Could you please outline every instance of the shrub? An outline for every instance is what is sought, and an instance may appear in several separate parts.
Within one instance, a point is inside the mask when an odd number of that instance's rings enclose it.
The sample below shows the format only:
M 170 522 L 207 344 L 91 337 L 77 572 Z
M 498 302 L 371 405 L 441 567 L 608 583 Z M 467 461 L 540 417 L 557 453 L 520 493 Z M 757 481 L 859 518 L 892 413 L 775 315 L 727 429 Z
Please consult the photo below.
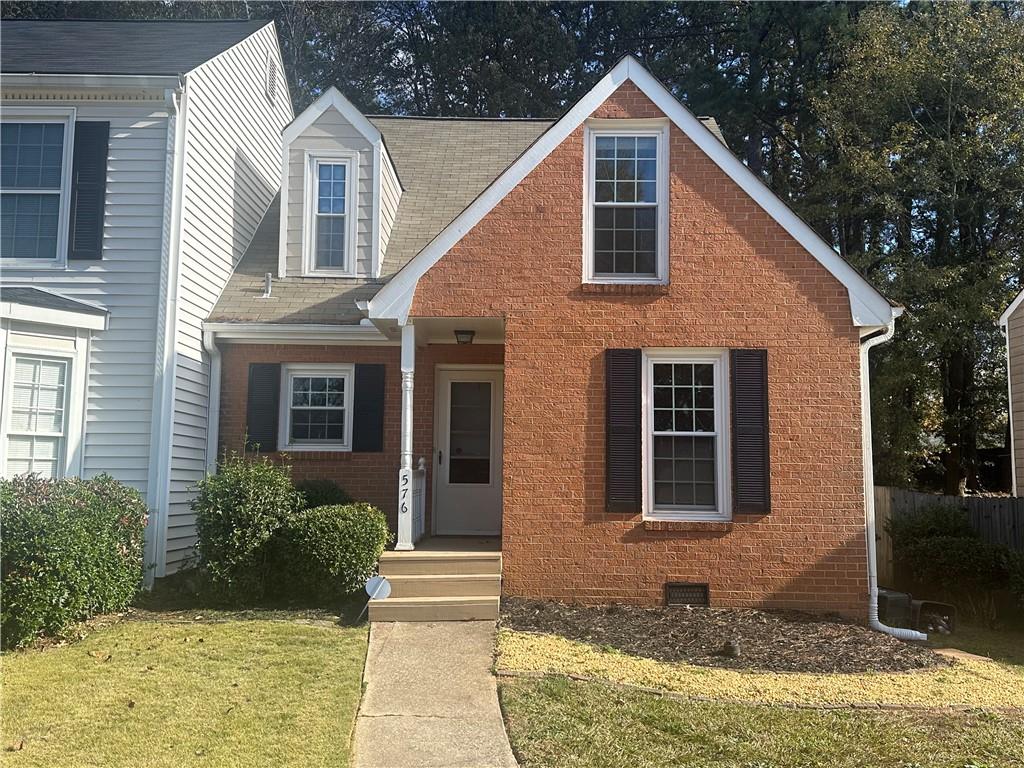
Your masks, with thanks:
M 104 474 L 92 479 L 46 480 L 31 476 L 0 481 L 0 538 L 2 542 L 0 634 L 4 648 L 22 645 L 41 634 L 59 634 L 73 623 L 104 612 L 125 610 L 136 593 L 143 577 L 143 542 L 148 510 L 141 494 Z
M 354 503 L 341 506 L 325 506 L 303 510 L 289 519 L 281 529 L 279 552 L 282 576 L 287 573 L 287 591 L 294 595 L 331 599 L 346 595 L 360 588 L 373 573 L 379 559 L 390 539 L 386 518 L 380 510 L 366 503 Z
M 887 527 L 894 549 L 898 551 L 921 540 L 935 537 L 978 538 L 976 533 L 971 527 L 966 513 L 962 508 L 936 504 L 925 507 L 915 513 L 895 516 L 889 520 Z
M 1006 587 L 1015 566 L 1015 556 L 1005 547 L 986 543 L 976 538 L 945 536 L 932 536 L 905 544 L 900 550 L 900 560 L 909 570 L 916 581 L 941 591 L 946 598 L 960 602 L 974 617 L 990 622 L 995 621 L 997 609 L 997 593 Z
M 1014 551 L 1011 566 L 1011 571 L 1009 587 L 1015 599 L 1017 608 L 1024 611 L 1024 553 Z
M 303 508 L 314 508 L 324 506 L 331 506 L 346 505 L 351 503 L 355 500 L 344 490 L 333 481 L 326 479 L 307 479 L 296 484 L 296 488 L 304 498 Z
M 201 566 L 207 573 L 213 586 L 229 595 L 260 599 L 265 593 L 271 566 L 271 540 L 277 530 L 289 520 L 302 505 L 303 498 L 292 486 L 289 466 L 274 463 L 265 458 L 251 458 L 236 454 L 226 454 L 216 475 L 208 475 L 198 486 L 198 493 L 191 505 L 196 517 L 198 536 L 197 548 Z

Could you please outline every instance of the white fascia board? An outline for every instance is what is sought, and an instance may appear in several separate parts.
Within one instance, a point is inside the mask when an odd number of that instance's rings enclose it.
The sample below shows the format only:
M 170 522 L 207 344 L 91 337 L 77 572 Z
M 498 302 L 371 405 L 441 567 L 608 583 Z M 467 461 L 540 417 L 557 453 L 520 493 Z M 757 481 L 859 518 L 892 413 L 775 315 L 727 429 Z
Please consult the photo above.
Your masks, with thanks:
M 396 319 L 401 323 L 407 319 L 418 279 L 446 253 L 603 103 L 623 82 L 631 81 L 717 165 L 848 289 L 853 323 L 858 326 L 880 326 L 889 324 L 893 317 L 893 306 L 740 161 L 684 106 L 633 57 L 626 57 L 618 64 L 564 116 L 547 131 L 384 287 L 377 294 L 371 302 L 370 317 Z
M 329 109 L 333 108 L 337 111 L 371 144 L 377 144 L 382 139 L 379 131 L 360 111 L 332 85 L 311 105 L 299 115 L 295 119 L 292 123 L 285 127 L 282 136 L 283 143 L 288 145 L 298 137 Z
M 1010 318 L 1014 313 L 1024 302 L 1024 290 L 1022 290 L 1014 299 L 1000 317 L 998 321 L 999 326 L 1006 327 Z
M 208 322 L 203 324 L 204 332 L 213 334 L 217 341 L 257 344 L 285 342 L 296 344 L 306 343 L 362 345 L 399 345 L 399 341 L 390 339 L 373 325 L 347 325 L 270 323 L 250 323 Z
M 180 78 L 175 75 L 108 75 L 74 74 L 11 73 L 4 73 L 4 84 L 10 86 L 31 87 L 35 88 L 88 89 L 108 90 L 113 89 L 153 90 L 160 93 L 153 98 L 162 100 L 164 89 L 180 87 Z
M 108 317 L 106 313 L 100 314 L 55 309 L 4 301 L 0 303 L 0 318 L 23 322 L 99 331 L 106 330 Z

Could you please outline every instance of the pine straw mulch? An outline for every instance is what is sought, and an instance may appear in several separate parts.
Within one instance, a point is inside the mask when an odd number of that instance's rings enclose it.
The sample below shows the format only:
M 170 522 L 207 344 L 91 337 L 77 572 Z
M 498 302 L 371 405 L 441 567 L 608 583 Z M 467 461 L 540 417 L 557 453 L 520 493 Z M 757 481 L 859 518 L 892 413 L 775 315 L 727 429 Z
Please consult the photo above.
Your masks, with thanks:
M 650 608 L 620 605 L 598 606 L 571 605 L 553 602 L 507 598 L 501 604 L 501 627 L 508 629 L 552 634 L 650 659 L 711 667 L 778 672 L 836 673 L 897 672 L 948 665 L 952 662 L 927 648 L 899 640 L 838 617 L 825 617 L 792 611 L 772 611 L 692 607 Z

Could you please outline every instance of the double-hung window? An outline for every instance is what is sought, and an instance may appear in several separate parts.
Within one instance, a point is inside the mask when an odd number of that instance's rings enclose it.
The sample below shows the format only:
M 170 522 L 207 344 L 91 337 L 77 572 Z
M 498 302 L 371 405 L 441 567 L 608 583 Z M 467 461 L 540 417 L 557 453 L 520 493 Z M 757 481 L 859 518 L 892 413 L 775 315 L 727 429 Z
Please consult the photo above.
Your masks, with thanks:
M 303 365 L 282 367 L 281 430 L 279 445 L 283 450 L 351 450 L 353 405 L 354 367 L 350 365 Z
M 730 519 L 726 453 L 727 444 L 726 411 L 727 354 L 717 350 L 649 350 L 646 355 L 645 462 L 647 482 L 647 515 L 656 518 L 707 520 Z
M 0 256 L 7 265 L 43 266 L 63 262 L 66 239 L 67 212 L 69 201 L 71 117 L 70 112 L 57 110 L 51 117 L 27 113 L 22 118 L 16 108 L 5 109 L 5 118 L 0 125 L 0 250 Z
M 587 129 L 585 237 L 585 279 L 590 282 L 662 283 L 667 281 L 668 210 L 667 145 L 665 126 L 646 123 L 609 127 L 606 123 L 620 123 L 624 121 L 598 121 Z
M 6 417 L 6 475 L 11 476 L 33 473 L 45 478 L 57 478 L 63 475 L 68 432 L 68 410 L 69 360 L 23 355 L 19 353 L 10 355 L 11 370 L 8 396 L 10 405 Z
M 355 229 L 356 225 L 355 190 L 356 158 L 348 155 L 335 157 L 309 156 L 306 207 L 308 212 L 306 225 L 305 250 L 305 274 L 353 275 L 355 268 Z

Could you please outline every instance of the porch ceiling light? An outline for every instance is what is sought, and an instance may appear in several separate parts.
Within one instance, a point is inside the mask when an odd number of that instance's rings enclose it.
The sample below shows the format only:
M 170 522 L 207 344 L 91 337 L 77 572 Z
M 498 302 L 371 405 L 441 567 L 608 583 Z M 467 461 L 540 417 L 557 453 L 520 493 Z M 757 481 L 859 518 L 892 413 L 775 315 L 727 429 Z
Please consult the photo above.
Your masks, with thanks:
M 454 333 L 456 340 L 458 344 L 471 344 L 475 335 L 475 330 L 455 330 Z

